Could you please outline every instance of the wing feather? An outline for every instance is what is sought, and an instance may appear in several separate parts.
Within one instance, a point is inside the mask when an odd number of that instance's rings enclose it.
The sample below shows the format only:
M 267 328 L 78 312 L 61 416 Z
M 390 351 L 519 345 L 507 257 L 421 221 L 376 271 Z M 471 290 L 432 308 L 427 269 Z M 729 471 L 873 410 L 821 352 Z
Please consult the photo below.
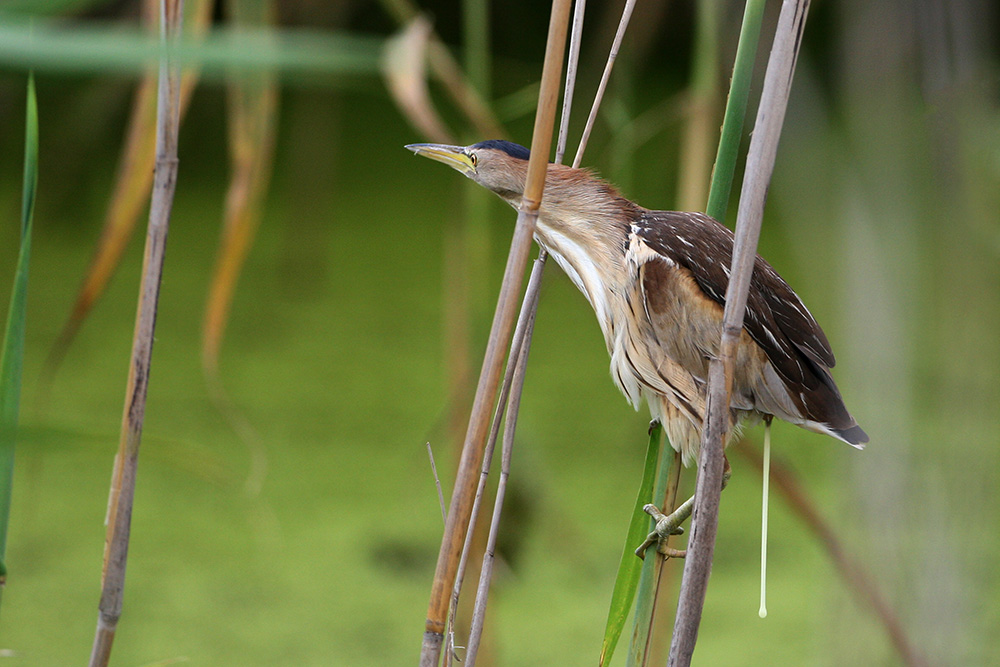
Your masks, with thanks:
M 758 255 L 755 260 L 744 320 L 744 329 L 765 354 L 768 363 L 760 371 L 762 382 L 754 390 L 759 400 L 781 416 L 799 414 L 800 423 L 808 428 L 816 428 L 856 445 L 867 441 L 867 437 L 847 410 L 830 373 L 835 361 L 828 339 L 812 315 L 792 289 L 768 263 Z M 733 248 L 733 233 L 706 214 L 643 210 L 633 224 L 633 230 L 653 251 L 665 260 L 664 268 L 644 274 L 646 282 L 658 274 L 676 274 L 672 267 L 685 271 L 706 297 L 720 306 L 724 306 Z M 683 349 L 677 349 L 684 366 L 690 368 Z M 708 319 L 721 322 L 721 311 Z M 788 399 L 797 404 L 794 410 Z M 662 318 L 657 326 L 665 326 Z M 787 396 L 779 388 L 784 385 Z
M 768 263 L 758 255 L 755 261 L 743 327 L 764 351 L 776 370 L 786 381 L 811 386 L 824 379 L 813 372 L 813 365 L 825 370 L 835 365 L 835 359 L 826 336 L 811 314 L 792 289 Z M 724 305 L 733 248 L 733 236 L 731 231 L 706 214 L 665 211 L 645 211 L 636 226 L 644 241 L 656 252 L 689 271 L 703 292 L 718 304 Z

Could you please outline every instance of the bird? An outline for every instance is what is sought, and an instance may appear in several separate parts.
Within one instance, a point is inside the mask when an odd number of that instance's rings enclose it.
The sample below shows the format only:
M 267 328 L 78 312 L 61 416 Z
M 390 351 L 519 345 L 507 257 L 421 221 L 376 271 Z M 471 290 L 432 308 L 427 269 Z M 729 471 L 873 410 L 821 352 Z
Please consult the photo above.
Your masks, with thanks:
M 534 235 L 536 242 L 550 254 L 593 307 L 607 347 L 613 381 L 637 411 L 645 399 L 654 422 L 662 423 L 671 446 L 680 453 L 685 467 L 697 461 L 705 412 L 709 361 L 718 356 L 734 240 L 732 231 L 705 213 L 649 210 L 625 198 L 616 188 L 589 170 L 549 163 Z M 830 372 L 836 361 L 826 335 L 797 294 L 769 263 L 757 254 L 735 359 L 727 444 L 733 440 L 741 426 L 776 417 L 813 432 L 829 435 L 861 450 L 870 439 L 850 413 Z M 405 146 L 413 153 L 447 164 L 518 209 L 524 191 L 530 150 L 507 140 L 489 140 L 466 146 L 420 143 Z

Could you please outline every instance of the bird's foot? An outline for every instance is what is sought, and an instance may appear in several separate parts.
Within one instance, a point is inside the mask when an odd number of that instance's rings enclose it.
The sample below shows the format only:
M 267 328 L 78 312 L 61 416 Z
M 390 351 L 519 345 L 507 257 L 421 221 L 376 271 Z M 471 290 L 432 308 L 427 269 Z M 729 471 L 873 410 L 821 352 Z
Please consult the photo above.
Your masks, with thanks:
M 684 529 L 679 525 L 689 518 L 693 510 L 696 497 L 692 496 L 669 515 L 665 515 L 656 505 L 650 504 L 645 505 L 643 510 L 656 520 L 654 530 L 648 534 L 646 539 L 635 552 L 638 557 L 644 559 L 646 550 L 656 543 L 658 551 L 667 558 L 685 558 L 686 550 L 673 549 L 667 545 L 667 541 L 670 536 L 683 534 Z M 724 468 L 722 484 L 723 489 L 728 485 L 732 472 L 728 459 L 724 457 Z
M 643 510 L 657 521 L 654 529 L 635 552 L 640 558 L 644 558 L 646 550 L 653 544 L 657 544 L 658 551 L 666 557 L 683 558 L 687 551 L 674 549 L 667 546 L 666 542 L 670 535 L 682 535 L 684 531 L 680 524 L 690 516 L 694 505 L 694 496 L 681 505 L 669 515 L 665 515 L 654 504 L 648 504 L 644 506 Z

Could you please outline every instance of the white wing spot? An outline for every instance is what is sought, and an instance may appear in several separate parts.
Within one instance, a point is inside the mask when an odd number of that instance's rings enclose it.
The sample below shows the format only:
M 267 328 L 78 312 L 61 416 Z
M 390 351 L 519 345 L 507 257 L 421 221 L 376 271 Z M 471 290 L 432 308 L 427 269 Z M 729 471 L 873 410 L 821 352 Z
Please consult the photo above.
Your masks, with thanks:
M 784 346 L 780 343 L 771 331 L 769 327 L 763 326 L 764 330 L 767 337 L 774 346 L 782 350 Z

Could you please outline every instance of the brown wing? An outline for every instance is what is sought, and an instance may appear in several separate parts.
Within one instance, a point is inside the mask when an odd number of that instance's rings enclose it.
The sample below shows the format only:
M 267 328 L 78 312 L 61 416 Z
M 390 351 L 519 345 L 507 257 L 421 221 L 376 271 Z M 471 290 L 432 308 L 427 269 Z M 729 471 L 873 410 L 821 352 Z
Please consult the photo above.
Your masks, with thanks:
M 838 437 L 846 437 L 843 432 L 849 432 L 853 444 L 864 435 L 845 407 L 829 370 L 835 363 L 834 355 L 823 331 L 796 294 L 769 264 L 758 255 L 755 262 L 743 326 L 753 340 L 764 352 L 775 371 L 785 384 L 793 400 L 800 405 L 804 418 L 830 425 Z M 704 294 L 720 305 L 724 305 L 733 248 L 733 232 L 708 216 L 700 213 L 660 211 L 644 211 L 635 222 L 636 231 L 653 250 L 677 266 L 688 271 Z

